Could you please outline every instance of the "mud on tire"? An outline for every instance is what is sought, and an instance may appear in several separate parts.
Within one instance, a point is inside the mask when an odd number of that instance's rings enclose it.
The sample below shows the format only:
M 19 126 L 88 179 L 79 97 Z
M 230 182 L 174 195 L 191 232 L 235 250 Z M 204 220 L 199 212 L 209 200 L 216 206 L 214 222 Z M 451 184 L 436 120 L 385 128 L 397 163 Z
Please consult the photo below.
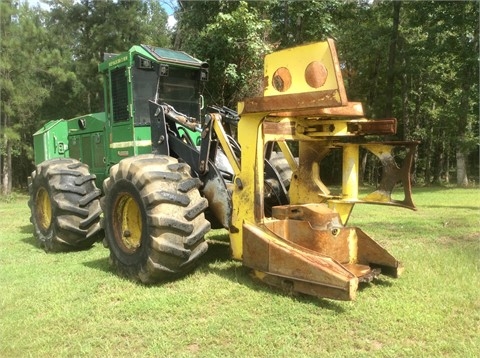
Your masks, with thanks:
M 73 159 L 60 158 L 50 160 L 40 163 L 32 173 L 29 189 L 30 198 L 28 204 L 31 211 L 30 220 L 34 227 L 34 235 L 42 248 L 46 251 L 66 251 L 90 248 L 95 241 L 100 240 L 103 234 L 100 224 L 101 211 L 99 198 L 101 193 L 95 184 L 95 176 L 90 173 L 87 165 Z
M 201 183 L 199 179 L 190 177 L 190 166 L 167 156 L 148 154 L 125 159 L 111 168 L 109 177 L 104 182 L 104 190 L 105 196 L 101 201 L 104 217 L 105 241 L 110 250 L 110 261 L 120 274 L 145 283 L 152 283 L 181 276 L 191 271 L 199 259 L 207 250 L 207 244 L 204 240 L 204 236 L 210 229 L 210 224 L 205 218 L 203 213 L 208 205 L 207 199 L 201 197 L 198 189 Z

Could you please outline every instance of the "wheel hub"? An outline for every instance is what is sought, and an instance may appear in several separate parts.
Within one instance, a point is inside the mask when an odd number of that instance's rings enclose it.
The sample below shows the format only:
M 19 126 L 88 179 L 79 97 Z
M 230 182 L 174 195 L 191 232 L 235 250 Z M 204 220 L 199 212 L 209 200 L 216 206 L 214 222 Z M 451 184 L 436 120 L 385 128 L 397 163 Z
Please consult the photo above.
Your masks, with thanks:
M 50 228 L 52 220 L 52 215 L 51 202 L 50 197 L 46 189 L 42 187 L 38 190 L 35 203 L 36 209 L 36 220 L 39 227 L 44 233 Z
M 121 248 L 128 253 L 133 253 L 141 246 L 142 232 L 142 220 L 140 208 L 136 200 L 128 193 L 122 193 L 119 197 L 115 206 L 115 212 L 113 225 L 115 234 L 115 239 Z

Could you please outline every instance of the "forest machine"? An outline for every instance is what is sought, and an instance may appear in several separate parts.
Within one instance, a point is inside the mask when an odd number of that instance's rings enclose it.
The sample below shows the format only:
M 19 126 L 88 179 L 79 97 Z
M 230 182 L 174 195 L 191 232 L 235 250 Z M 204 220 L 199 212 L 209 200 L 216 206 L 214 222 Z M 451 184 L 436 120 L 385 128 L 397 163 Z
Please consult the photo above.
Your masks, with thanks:
M 208 248 L 204 237 L 211 228 L 225 228 L 229 233 L 232 257 L 251 269 L 255 277 L 271 285 L 312 296 L 344 300 L 354 300 L 360 282 L 369 282 L 380 274 L 398 277 L 402 271 L 402 264 L 361 229 L 346 224 L 356 203 L 392 205 L 413 209 L 409 172 L 416 143 L 379 141 L 368 139 L 396 134 L 396 119 L 373 120 L 365 118 L 361 103 L 348 102 L 334 43 L 328 40 L 271 53 L 264 58 L 264 94 L 238 103 L 238 111 L 216 106 L 204 107 L 202 91 L 210 71 L 207 64 L 183 52 L 143 45 L 132 47 L 128 52 L 109 56 L 99 66 L 104 86 L 104 112 L 50 121 L 34 134 L 35 169 L 29 179 L 31 219 L 38 242 L 47 251 L 84 249 L 103 239 L 110 252 L 110 261 L 118 273 L 144 283 L 154 283 L 184 275 L 193 269 Z M 359 195 L 359 156 L 366 152 L 377 158 L 383 169 L 376 191 L 364 196 Z M 340 154 L 341 187 L 335 195 L 322 180 L 324 163 L 335 152 Z M 394 199 L 391 192 L 397 187 L 403 189 L 400 200 Z

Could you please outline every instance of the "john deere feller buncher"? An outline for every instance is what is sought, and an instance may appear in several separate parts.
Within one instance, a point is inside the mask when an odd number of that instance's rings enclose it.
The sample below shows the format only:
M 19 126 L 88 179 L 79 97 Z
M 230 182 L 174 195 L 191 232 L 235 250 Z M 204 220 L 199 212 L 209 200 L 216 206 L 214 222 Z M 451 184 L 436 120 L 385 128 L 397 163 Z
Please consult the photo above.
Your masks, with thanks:
M 361 104 L 348 102 L 333 41 L 329 40 L 272 53 L 265 57 L 263 96 L 247 99 L 238 104 L 238 112 L 213 106 L 203 109 L 202 88 L 208 77 L 208 65 L 182 52 L 142 45 L 132 47 L 128 52 L 111 56 L 98 66 L 103 77 L 105 111 L 66 120 L 62 119 L 50 121 L 34 134 L 36 168 L 31 177 L 29 205 L 36 238 L 47 252 L 87 248 L 103 238 L 110 251 L 111 262 L 119 273 L 147 284 L 173 278 L 189 273 L 208 248 L 204 236 L 213 227 L 229 230 L 232 257 L 251 269 L 255 276 L 268 284 L 319 297 L 347 300 L 354 300 L 359 282 L 370 281 L 381 273 L 396 277 L 403 271 L 401 263 L 359 228 L 346 226 L 353 206 L 358 203 L 374 203 L 414 208 L 411 195 L 409 172 L 416 142 L 369 142 L 365 135 L 390 135 L 396 132 L 396 119 L 370 120 L 365 118 Z M 367 151 L 378 158 L 384 168 L 377 191 L 359 198 L 359 152 Z M 342 188 L 337 195 L 331 193 L 322 180 L 322 162 L 333 151 L 341 151 Z M 392 192 L 397 185 L 403 189 L 403 200 L 392 200 Z M 399 147 L 403 156 L 401 166 L 394 155 Z

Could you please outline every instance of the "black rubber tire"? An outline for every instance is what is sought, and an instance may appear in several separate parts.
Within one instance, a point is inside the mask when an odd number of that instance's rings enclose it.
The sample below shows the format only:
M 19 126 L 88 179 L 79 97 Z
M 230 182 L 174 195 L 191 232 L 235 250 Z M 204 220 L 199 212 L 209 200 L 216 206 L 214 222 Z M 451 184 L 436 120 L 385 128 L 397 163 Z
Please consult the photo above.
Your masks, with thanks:
M 292 175 L 292 170 L 289 165 L 287 160 L 281 152 L 273 152 L 270 157 L 269 161 L 273 167 L 277 170 L 284 186 L 287 190 L 289 189 Z
M 119 274 L 147 284 L 175 278 L 189 273 L 196 265 L 199 259 L 209 248 L 203 237 L 210 229 L 210 223 L 205 219 L 204 212 L 208 205 L 207 199 L 201 197 L 198 189 L 201 184 L 200 179 L 191 177 L 189 165 L 182 163 L 178 163 L 177 159 L 162 155 L 147 154 L 125 159 L 111 168 L 109 177 L 104 182 L 104 197 L 101 201 L 104 216 L 105 242 L 110 250 L 110 261 Z
M 39 164 L 32 173 L 29 188 L 30 197 L 28 202 L 31 212 L 30 220 L 34 227 L 34 234 L 40 246 L 46 251 L 51 251 L 55 252 L 87 249 L 103 237 L 103 231 L 100 224 L 101 209 L 100 202 L 101 191 L 95 186 L 95 175 L 90 174 L 88 166 L 74 159 L 64 158 L 46 160 Z

